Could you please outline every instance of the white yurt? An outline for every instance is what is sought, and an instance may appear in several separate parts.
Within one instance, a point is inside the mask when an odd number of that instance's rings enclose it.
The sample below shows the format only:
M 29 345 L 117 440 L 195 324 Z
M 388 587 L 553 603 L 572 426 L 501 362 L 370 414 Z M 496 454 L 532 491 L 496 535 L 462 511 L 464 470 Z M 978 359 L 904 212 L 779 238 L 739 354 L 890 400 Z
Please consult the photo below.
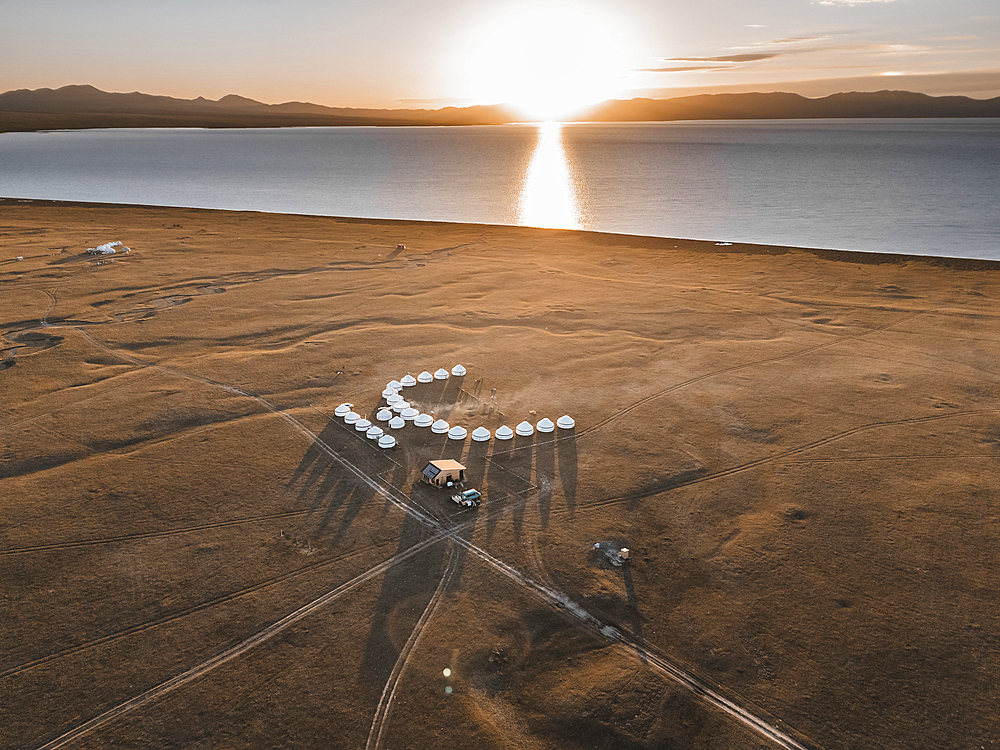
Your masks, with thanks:
M 387 421 L 391 419 L 393 415 L 391 410 L 387 408 L 383 408 L 378 411 L 376 415 L 376 419 L 380 421 Z
M 559 428 L 566 429 L 572 429 L 575 425 L 575 420 L 568 415 L 564 415 L 557 419 L 557 424 Z
M 339 417 L 343 417 L 347 415 L 348 412 L 350 412 L 353 405 L 349 403 L 343 403 L 336 407 L 335 411 L 335 415 Z
M 398 414 L 402 413 L 405 409 L 410 408 L 410 404 L 402 399 L 392 404 L 391 409 Z
M 534 428 L 528 421 L 523 421 L 516 426 L 515 431 L 518 436 L 530 436 L 534 434 Z
M 432 374 L 426 370 L 417 375 L 417 380 L 421 383 L 429 383 L 434 379 Z
M 448 430 L 448 435 L 449 439 L 458 440 L 464 440 L 467 435 L 467 431 L 464 427 L 456 425 L 452 427 Z
M 381 394 L 382 398 L 387 399 L 392 396 L 396 396 L 399 394 L 395 390 L 390 388 L 386 388 Z
M 387 404 L 392 405 L 404 400 L 402 396 L 397 393 L 393 392 L 390 396 L 385 397 Z
M 413 376 L 407 374 L 400 380 L 402 387 L 410 387 L 416 385 L 417 381 Z
M 536 429 L 541 433 L 549 433 L 553 432 L 555 428 L 555 424 L 548 418 L 544 418 L 536 423 Z
M 490 431 L 484 427 L 480 426 L 473 430 L 472 434 L 472 440 L 478 442 L 482 442 L 490 440 L 491 435 Z
M 421 413 L 416 417 L 414 419 L 414 424 L 418 427 L 423 427 L 421 428 L 429 427 L 433 424 L 434 420 L 430 414 L 425 413 Z
M 402 383 L 399 381 L 394 379 L 387 384 L 387 389 L 391 389 L 398 392 L 402 387 Z
M 431 428 L 433 433 L 445 433 L 448 431 L 450 426 L 448 422 L 442 419 L 439 419 L 433 423 Z
M 446 380 L 449 376 L 448 370 L 441 368 L 436 370 L 433 377 L 438 380 Z
M 381 427 L 375 426 L 371 426 L 366 432 L 366 437 L 371 439 L 375 439 L 381 437 L 384 433 Z
M 409 407 L 400 412 L 400 415 L 404 420 L 409 421 L 413 421 L 419 415 L 419 411 L 415 408 Z
M 361 418 L 360 415 L 350 410 L 344 417 L 345 423 L 353 425 Z
M 451 371 L 451 375 L 456 376 L 464 376 L 467 372 L 465 367 L 458 363 Z
M 378 440 L 379 447 L 384 448 L 391 448 L 396 446 L 396 441 L 394 437 L 390 435 L 382 435 Z
M 499 440 L 509 440 L 513 438 L 514 433 L 512 429 L 508 426 L 505 425 L 498 428 L 495 432 L 495 437 Z
M 362 432 L 366 432 L 372 425 L 371 421 L 365 418 L 363 418 L 356 421 L 354 426 L 357 431 Z
M 399 429 L 405 426 L 406 422 L 400 416 L 396 416 L 388 422 L 388 426 L 392 429 Z

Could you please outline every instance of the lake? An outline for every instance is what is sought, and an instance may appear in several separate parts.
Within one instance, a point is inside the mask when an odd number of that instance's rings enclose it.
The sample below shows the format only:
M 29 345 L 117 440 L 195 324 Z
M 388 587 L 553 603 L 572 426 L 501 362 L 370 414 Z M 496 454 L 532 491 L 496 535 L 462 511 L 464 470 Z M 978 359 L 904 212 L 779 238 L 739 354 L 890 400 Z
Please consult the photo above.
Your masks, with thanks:
M 949 119 L 945 120 L 834 120 L 512 125 L 504 126 L 391 128 L 356 127 L 243 130 L 139 129 L 0 134 L 0 196 L 11 197 L 165 205 L 343 216 L 567 227 L 633 234 L 840 249 L 1000 259 L 1000 119 Z

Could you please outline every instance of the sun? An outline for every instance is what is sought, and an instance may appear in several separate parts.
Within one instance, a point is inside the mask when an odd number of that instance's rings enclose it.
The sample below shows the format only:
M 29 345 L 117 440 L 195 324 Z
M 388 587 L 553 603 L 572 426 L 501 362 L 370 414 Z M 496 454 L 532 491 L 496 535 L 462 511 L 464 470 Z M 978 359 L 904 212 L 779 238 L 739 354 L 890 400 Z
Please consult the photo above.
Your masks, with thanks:
M 473 97 L 485 103 L 503 102 L 512 105 L 524 115 L 539 120 L 555 120 L 567 118 L 588 105 L 614 97 L 620 90 L 628 68 L 624 45 L 620 41 L 613 22 L 595 11 L 577 5 L 547 2 L 522 5 L 507 9 L 489 19 L 473 36 L 473 45 L 469 52 L 467 72 Z

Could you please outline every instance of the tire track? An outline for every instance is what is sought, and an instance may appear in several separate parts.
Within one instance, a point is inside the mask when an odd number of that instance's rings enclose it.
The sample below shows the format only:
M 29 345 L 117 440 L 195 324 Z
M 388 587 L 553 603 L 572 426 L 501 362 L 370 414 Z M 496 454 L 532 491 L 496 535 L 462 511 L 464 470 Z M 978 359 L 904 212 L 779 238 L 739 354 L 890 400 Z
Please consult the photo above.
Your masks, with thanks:
M 64 657 L 68 656 L 170 623 L 192 614 L 206 610 L 217 605 L 227 603 L 277 584 L 320 570 L 361 554 L 378 546 L 369 545 L 336 557 L 318 561 L 233 592 L 212 598 L 160 618 L 155 619 L 84 642 L 75 645 L 22 664 L 0 673 L 0 680 L 25 672 Z
M 224 651 L 181 674 L 174 677 L 112 708 L 74 728 L 39 747 L 38 750 L 55 750 L 73 742 L 129 712 L 200 678 L 209 672 L 269 640 L 297 622 L 369 580 L 383 573 L 428 547 L 441 541 L 442 536 L 433 536 L 393 556 L 326 593 Z
M 416 624 L 399 655 L 392 671 L 385 685 L 370 728 L 365 750 L 377 750 L 381 747 L 382 739 L 397 689 L 410 657 L 424 634 L 424 630 L 436 610 L 444 592 L 448 588 L 456 570 L 457 557 L 454 553 L 454 545 L 450 545 L 447 566 L 435 591 Z
M 953 412 L 946 414 L 872 423 L 857 426 L 775 454 L 719 471 L 672 484 L 659 485 L 647 490 L 614 497 L 587 503 L 577 503 L 576 512 L 582 512 L 625 501 L 644 499 L 657 494 L 722 478 L 753 469 L 771 463 L 779 462 L 789 457 L 829 444 L 846 437 L 876 429 L 907 424 L 918 424 L 978 414 L 1000 414 L 1000 409 L 981 409 Z M 553 515 L 561 515 L 569 512 L 567 508 L 553 510 Z

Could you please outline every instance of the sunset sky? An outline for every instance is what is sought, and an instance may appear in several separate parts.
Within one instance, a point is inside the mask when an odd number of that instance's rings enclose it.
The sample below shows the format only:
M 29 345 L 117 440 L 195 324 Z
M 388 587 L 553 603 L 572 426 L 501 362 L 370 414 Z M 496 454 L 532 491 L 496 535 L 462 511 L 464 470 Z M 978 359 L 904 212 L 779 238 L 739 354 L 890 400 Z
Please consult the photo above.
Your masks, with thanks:
M 270 103 L 295 100 L 354 107 L 433 107 L 512 101 L 528 111 L 551 107 L 554 113 L 601 99 L 728 91 L 794 91 L 811 97 L 847 90 L 901 89 L 984 98 L 1000 95 L 1000 3 L 995 0 L 570 0 L 501 3 L 480 0 L 234 0 L 38 0 L 6 6 L 0 26 L 0 91 L 87 83 L 108 91 L 137 91 L 188 98 L 236 93 Z

